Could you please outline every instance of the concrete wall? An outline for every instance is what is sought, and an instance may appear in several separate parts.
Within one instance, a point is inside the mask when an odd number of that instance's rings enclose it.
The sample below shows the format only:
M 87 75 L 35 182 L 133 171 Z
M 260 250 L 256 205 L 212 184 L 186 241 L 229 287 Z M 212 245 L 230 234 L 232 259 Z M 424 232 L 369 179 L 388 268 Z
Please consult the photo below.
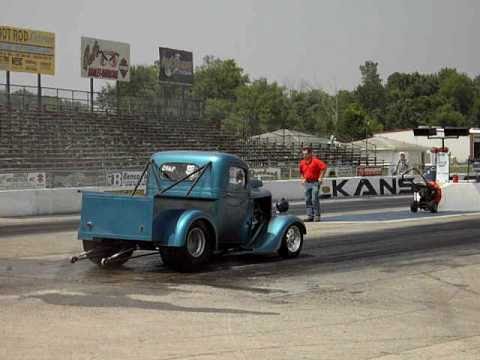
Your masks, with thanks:
M 46 215 L 73 213 L 79 213 L 81 206 L 81 194 L 78 190 L 89 191 L 129 190 L 127 187 L 85 187 L 83 188 L 70 188 L 40 189 L 0 191 L 0 217 Z M 403 183 L 399 177 L 369 177 L 339 178 L 325 179 L 321 187 L 321 196 L 325 198 L 371 196 L 383 196 L 407 193 L 410 189 L 408 185 Z M 270 191 L 274 200 L 285 198 L 291 201 L 303 200 L 304 194 L 303 186 L 299 180 L 280 180 L 278 181 L 264 181 L 264 188 Z
M 447 183 L 442 186 L 442 197 L 439 206 L 439 211 L 480 211 L 480 183 L 461 183 Z
M 80 212 L 81 205 L 81 194 L 79 191 L 80 188 L 56 188 L 58 189 L 41 189 L 19 190 L 10 190 L 0 191 L 0 217 L 23 216 L 46 215 L 76 213 Z M 87 187 L 89 188 L 81 188 L 83 191 L 94 191 L 117 190 L 118 188 Z

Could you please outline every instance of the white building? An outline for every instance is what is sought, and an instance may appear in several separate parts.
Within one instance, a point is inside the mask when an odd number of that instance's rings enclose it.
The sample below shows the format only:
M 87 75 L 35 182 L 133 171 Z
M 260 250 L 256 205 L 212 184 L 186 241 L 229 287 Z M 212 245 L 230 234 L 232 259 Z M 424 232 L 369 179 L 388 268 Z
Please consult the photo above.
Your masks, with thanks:
M 378 135 L 370 138 L 352 142 L 354 146 L 365 151 L 365 147 L 368 149 L 369 155 L 373 156 L 375 154 L 377 161 L 383 161 L 385 165 L 389 168 L 391 174 L 393 173 L 400 158 L 400 153 L 405 153 L 407 159 L 410 167 L 419 167 L 430 160 L 425 157 L 430 148 L 423 146 L 392 139 Z
M 442 143 L 441 139 L 431 139 L 423 136 L 415 137 L 412 129 L 407 130 L 393 131 L 375 134 L 374 137 L 381 137 L 416 145 L 426 147 L 428 155 L 425 160 L 426 164 L 430 162 L 430 149 L 433 147 L 441 147 Z M 448 147 L 451 161 L 455 161 L 459 163 L 465 163 L 468 159 L 470 155 L 474 153 L 474 143 L 480 144 L 480 139 L 473 137 L 479 135 L 472 135 L 470 136 L 462 136 L 457 139 L 445 139 L 445 146 Z M 480 147 L 477 144 L 475 148 Z

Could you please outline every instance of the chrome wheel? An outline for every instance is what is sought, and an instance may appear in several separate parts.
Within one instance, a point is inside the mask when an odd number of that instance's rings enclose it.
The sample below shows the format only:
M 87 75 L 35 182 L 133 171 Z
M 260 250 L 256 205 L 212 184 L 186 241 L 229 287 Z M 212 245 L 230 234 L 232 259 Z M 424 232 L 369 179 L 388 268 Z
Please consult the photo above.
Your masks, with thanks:
M 295 225 L 292 225 L 288 230 L 286 234 L 286 244 L 287 248 L 290 253 L 296 253 L 299 249 L 301 245 L 302 241 L 302 237 L 300 229 Z
M 206 236 L 203 230 L 199 227 L 193 227 L 189 232 L 187 238 L 187 250 L 190 255 L 195 258 L 201 257 L 205 250 L 207 241 Z

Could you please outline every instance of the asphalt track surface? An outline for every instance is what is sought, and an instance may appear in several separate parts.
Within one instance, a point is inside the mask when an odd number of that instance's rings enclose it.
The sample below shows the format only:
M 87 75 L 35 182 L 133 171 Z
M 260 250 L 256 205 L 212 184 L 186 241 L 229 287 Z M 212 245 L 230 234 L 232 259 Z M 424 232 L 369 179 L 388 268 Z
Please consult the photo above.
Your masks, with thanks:
M 176 273 L 164 267 L 158 255 L 133 259 L 117 270 L 100 269 L 88 261 L 69 264 L 69 256 L 81 250 L 73 222 L 65 229 L 44 223 L 35 233 L 35 225 L 14 226 L 15 232 L 1 234 L 0 273 L 0 358 L 9 360 L 51 358 L 90 359 L 187 359 L 192 360 L 231 359 L 355 359 L 369 360 L 460 359 L 476 360 L 480 358 L 480 280 L 480 214 L 411 214 L 397 202 L 410 200 L 405 198 L 394 203 L 371 199 L 367 205 L 354 201 L 324 204 L 326 222 L 307 224 L 308 232 L 301 255 L 296 259 L 282 260 L 278 257 L 247 254 L 230 254 L 216 257 L 204 271 L 192 274 Z
M 410 196 L 400 196 L 402 197 L 381 198 L 359 199 L 321 200 L 321 208 L 322 214 L 326 215 L 369 210 L 373 211 L 376 210 L 394 209 L 403 208 L 408 209 L 411 198 Z M 73 216 L 69 216 L 65 220 L 39 223 L 28 223 L 28 221 L 21 225 L 17 226 L 0 226 L 0 238 L 8 235 L 19 234 L 28 234 L 43 233 L 63 231 L 74 230 L 78 228 L 79 220 Z M 301 216 L 305 215 L 305 206 L 300 202 L 294 202 L 290 204 L 289 213 L 294 215 Z

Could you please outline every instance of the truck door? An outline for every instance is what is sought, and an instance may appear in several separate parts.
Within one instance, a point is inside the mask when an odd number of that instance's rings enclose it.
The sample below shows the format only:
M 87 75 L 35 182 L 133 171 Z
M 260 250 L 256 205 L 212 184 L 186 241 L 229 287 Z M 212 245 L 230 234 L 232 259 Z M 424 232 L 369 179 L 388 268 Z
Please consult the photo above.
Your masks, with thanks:
M 239 166 L 231 165 L 228 170 L 228 181 L 224 195 L 225 204 L 224 235 L 224 240 L 233 243 L 239 243 L 246 242 L 248 233 L 249 225 L 248 223 L 250 211 L 249 194 L 247 187 L 247 170 Z

